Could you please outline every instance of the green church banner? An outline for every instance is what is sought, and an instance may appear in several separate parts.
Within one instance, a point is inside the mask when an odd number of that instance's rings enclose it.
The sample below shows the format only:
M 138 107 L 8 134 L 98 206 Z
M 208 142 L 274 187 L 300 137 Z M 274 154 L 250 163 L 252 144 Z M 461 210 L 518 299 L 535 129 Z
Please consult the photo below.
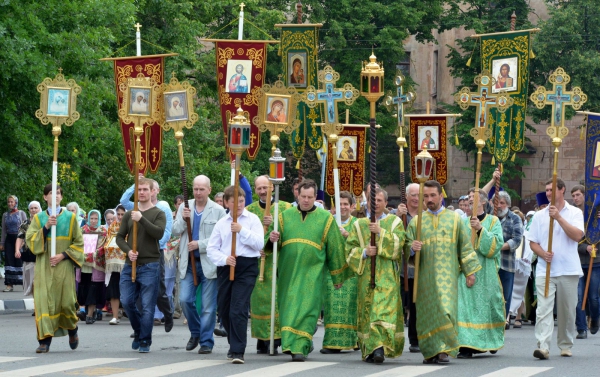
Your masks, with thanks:
M 506 162 L 512 155 L 523 150 L 525 138 L 525 113 L 527 101 L 527 96 L 531 50 L 531 42 L 530 31 L 481 35 L 481 50 L 482 70 L 486 69 L 490 71 L 495 81 L 492 87 L 492 93 L 498 93 L 505 90 L 515 102 L 506 112 L 501 113 L 496 109 L 490 109 L 489 125 L 493 135 L 487 140 L 488 149 L 498 163 Z
M 309 85 L 318 87 L 317 75 L 318 33 L 321 24 L 284 24 L 275 26 L 282 28 L 280 53 L 282 57 L 285 84 L 296 88 L 299 93 L 303 93 Z M 302 124 L 292 133 L 291 141 L 294 157 L 301 158 L 307 145 L 312 149 L 316 150 L 322 148 L 323 142 L 321 128 L 314 123 L 321 123 L 321 106 L 310 108 L 302 102 L 298 104 L 297 116 Z

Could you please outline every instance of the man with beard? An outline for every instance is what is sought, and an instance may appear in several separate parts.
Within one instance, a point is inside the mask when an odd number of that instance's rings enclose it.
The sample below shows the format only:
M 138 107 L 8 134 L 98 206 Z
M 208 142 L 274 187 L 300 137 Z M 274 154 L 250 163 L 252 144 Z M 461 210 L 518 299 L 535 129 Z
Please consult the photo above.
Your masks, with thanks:
M 516 250 L 522 241 L 523 233 L 523 223 L 519 216 L 510 211 L 511 203 L 510 195 L 505 191 L 498 191 L 499 198 L 497 216 L 500 220 L 502 226 L 504 242 L 501 249 L 500 268 L 498 272 L 502 285 L 505 304 L 505 311 L 507 318 L 505 328 L 510 330 L 510 321 L 509 316 L 514 280 L 515 270 Z M 500 170 L 496 169 L 493 174 L 493 178 L 484 186 L 483 190 L 488 192 L 495 183 L 501 176 Z
M 417 330 L 419 338 L 419 345 L 426 364 L 449 362 L 448 355 L 456 358 L 459 348 L 457 315 L 458 317 L 458 293 L 459 273 L 465 274 L 467 287 L 472 287 L 476 280 L 475 273 L 482 268 L 470 241 L 469 228 L 458 213 L 446 210 L 442 204 L 442 189 L 439 182 L 431 180 L 424 183 L 424 200 L 428 210 L 416 216 L 409 225 L 406 233 L 405 258 L 410 253 L 417 252 L 421 253 L 419 265 L 418 286 L 416 307 L 420 315 L 417 321 Z M 422 220 L 420 240 L 416 240 L 418 216 L 423 216 Z

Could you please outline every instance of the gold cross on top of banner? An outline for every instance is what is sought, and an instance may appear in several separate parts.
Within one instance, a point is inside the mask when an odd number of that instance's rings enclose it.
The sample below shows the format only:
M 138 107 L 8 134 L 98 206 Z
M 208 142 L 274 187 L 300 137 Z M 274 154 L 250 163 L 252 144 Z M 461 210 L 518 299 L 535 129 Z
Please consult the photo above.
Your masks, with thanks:
M 343 128 L 338 120 L 338 103 L 343 101 L 347 105 L 351 106 L 360 95 L 359 91 L 350 84 L 346 83 L 343 88 L 335 88 L 337 82 L 341 76 L 330 66 L 326 66 L 323 71 L 320 71 L 318 75 L 318 81 L 323 84 L 324 90 L 318 90 L 312 85 L 308 86 L 301 99 L 306 103 L 309 108 L 313 108 L 320 104 L 325 105 L 325 115 L 324 119 L 323 130 L 327 135 L 339 133 Z
M 142 27 L 142 26 L 139 22 L 135 24 L 134 27 L 136 28 L 136 32 L 139 32 L 141 27 Z
M 478 141 L 481 140 L 485 142 L 491 135 L 491 130 L 487 129 L 488 123 L 489 108 L 497 108 L 499 112 L 505 112 L 515 102 L 504 90 L 497 94 L 493 94 L 491 89 L 496 81 L 492 76 L 488 70 L 484 70 L 473 80 L 478 86 L 478 93 L 471 93 L 470 88 L 464 87 L 458 92 L 454 96 L 455 101 L 463 110 L 467 110 L 471 106 L 476 106 L 476 122 L 474 127 L 471 131 L 471 135 Z
M 576 110 L 580 109 L 583 104 L 587 101 L 587 95 L 582 91 L 580 87 L 574 87 L 570 92 L 566 90 L 566 86 L 570 81 L 570 76 L 565 72 L 563 68 L 559 67 L 550 75 L 549 80 L 553 85 L 553 92 L 547 92 L 545 86 L 540 86 L 535 92 L 531 94 L 530 98 L 537 108 L 541 109 L 548 105 L 552 106 L 551 126 L 547 130 L 547 134 L 552 138 L 558 138 L 562 140 L 568 133 L 568 129 L 564 126 L 565 106 L 571 106 Z

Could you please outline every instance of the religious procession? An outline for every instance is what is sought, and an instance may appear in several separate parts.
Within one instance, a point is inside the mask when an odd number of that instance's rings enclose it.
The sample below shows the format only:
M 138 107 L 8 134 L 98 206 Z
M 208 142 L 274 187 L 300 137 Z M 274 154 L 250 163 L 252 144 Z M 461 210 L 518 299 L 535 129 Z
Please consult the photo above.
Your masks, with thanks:
M 531 20 L 533 9 L 513 0 L 505 8 L 489 10 L 485 28 L 451 20 L 457 11 L 452 0 L 431 7 L 436 20 L 422 19 L 423 26 L 399 24 L 401 41 L 383 41 L 382 33 L 395 19 L 361 21 L 369 31 L 353 33 L 359 44 L 336 49 L 331 40 L 340 26 L 317 2 L 288 1 L 281 17 L 267 17 L 268 6 L 216 1 L 220 19 L 182 44 L 170 41 L 145 12 L 119 32 L 129 36 L 88 55 L 84 72 L 81 65 L 60 54 L 31 74 L 36 86 L 19 88 L 34 104 L 22 125 L 12 113 L 17 103 L 9 104 L 4 116 L 13 132 L 44 145 L 22 150 L 18 160 L 38 158 L 34 165 L 18 173 L 32 176 L 26 185 L 14 185 L 17 174 L 5 167 L 7 208 L 0 223 L 4 288 L 0 295 L 0 316 L 6 336 L 0 343 L 0 375 L 193 375 L 202 367 L 221 375 L 271 375 L 348 373 L 353 376 L 432 375 L 569 375 L 572 365 L 561 360 L 592 358 L 583 343 L 600 329 L 600 260 L 595 247 L 600 241 L 600 115 L 593 80 L 568 59 L 549 56 L 550 25 L 572 15 L 574 5 L 532 4 L 548 16 L 538 23 Z M 183 9 L 170 0 L 163 5 L 187 14 L 202 8 Z M 1 163 L 13 164 L 11 142 Z M 18 329 L 18 347 L 9 345 L 13 327 Z M 478 361 L 499 366 L 487 373 Z M 472 12 L 475 6 L 468 1 L 459 12 Z M 53 364 L 42 359 L 47 354 L 57 355 Z M 409 48 L 428 44 L 428 53 Z M 18 14 L 14 5 L 7 4 L 7 14 Z M 127 12 L 125 3 L 109 12 Z M 590 368 L 573 374 L 595 374 Z M 127 362 L 128 367 L 102 367 Z

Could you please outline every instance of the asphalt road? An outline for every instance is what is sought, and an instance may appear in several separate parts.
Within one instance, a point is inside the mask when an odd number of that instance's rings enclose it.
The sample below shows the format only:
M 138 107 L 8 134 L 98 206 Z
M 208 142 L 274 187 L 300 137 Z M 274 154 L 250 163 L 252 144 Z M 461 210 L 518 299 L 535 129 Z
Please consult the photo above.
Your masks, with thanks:
M 600 333 L 585 340 L 576 340 L 572 358 L 559 357 L 558 348 L 553 344 L 550 360 L 540 361 L 531 356 L 536 345 L 533 326 L 525 324 L 522 329 L 512 329 L 506 332 L 506 345 L 496 355 L 484 354 L 469 360 L 452 359 L 449 365 L 422 365 L 422 355 L 409 353 L 407 344 L 404 355 L 396 359 L 387 359 L 383 365 L 378 366 L 362 362 L 358 351 L 332 355 L 319 354 L 324 329 L 320 326 L 315 338 L 315 350 L 304 363 L 292 363 L 289 355 L 272 356 L 256 355 L 254 339 L 249 338 L 244 365 L 233 365 L 226 361 L 227 343 L 225 338 L 216 338 L 213 353 L 209 355 L 199 355 L 196 351 L 186 352 L 185 347 L 190 334 L 182 319 L 176 320 L 173 330 L 167 334 L 161 325 L 154 328 L 151 352 L 143 355 L 131 349 L 131 328 L 125 318 L 119 326 L 109 326 L 106 319 L 91 325 L 80 322 L 80 347 L 75 351 L 71 351 L 66 337 L 55 339 L 48 354 L 39 355 L 34 352 L 37 346 L 35 324 L 30 311 L 14 311 L 8 310 L 0 312 L 0 377 L 7 376 L 13 377 L 42 375 L 47 376 L 140 376 L 144 377 L 173 375 L 186 376 L 208 375 L 213 376 L 296 376 L 327 377 L 340 375 L 349 377 L 360 376 L 424 376 L 428 377 L 503 376 L 594 376 L 600 373 L 595 365 L 600 344 Z M 6 294 L 0 294 L 0 299 L 7 299 Z

